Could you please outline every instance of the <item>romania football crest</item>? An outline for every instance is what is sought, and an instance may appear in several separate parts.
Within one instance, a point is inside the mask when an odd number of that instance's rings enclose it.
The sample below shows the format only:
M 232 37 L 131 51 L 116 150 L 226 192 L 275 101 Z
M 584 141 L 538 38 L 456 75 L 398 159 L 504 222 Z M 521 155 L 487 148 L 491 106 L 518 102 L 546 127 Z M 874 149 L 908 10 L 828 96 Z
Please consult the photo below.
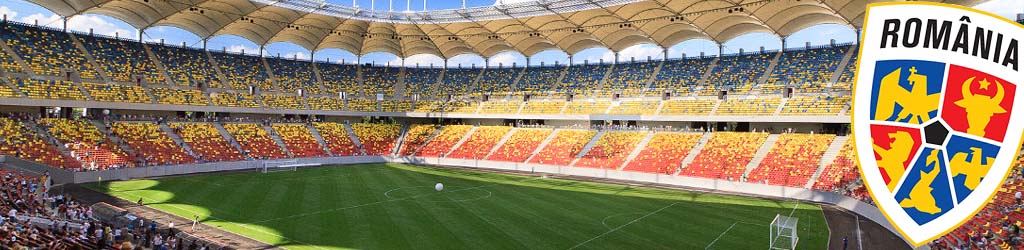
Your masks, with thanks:
M 854 140 L 862 177 L 877 206 L 910 243 L 921 245 L 946 234 L 972 217 L 989 202 L 1010 171 L 1011 163 L 1021 144 L 1021 136 L 1024 129 L 1024 77 L 1019 66 L 1019 43 L 1024 40 L 1024 26 L 998 16 L 960 6 L 918 2 L 870 4 L 865 19 L 854 96 L 853 119 Z

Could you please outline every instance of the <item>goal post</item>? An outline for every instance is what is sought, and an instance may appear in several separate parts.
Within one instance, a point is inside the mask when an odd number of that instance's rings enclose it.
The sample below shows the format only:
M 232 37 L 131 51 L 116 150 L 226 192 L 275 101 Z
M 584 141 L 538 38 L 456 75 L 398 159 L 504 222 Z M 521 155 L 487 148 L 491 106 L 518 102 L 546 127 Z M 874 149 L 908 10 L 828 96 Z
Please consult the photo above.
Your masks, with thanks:
M 260 170 L 262 173 L 266 173 L 284 171 L 296 171 L 298 166 L 297 160 L 279 160 L 277 161 L 264 161 Z
M 795 249 L 799 240 L 797 227 L 799 218 L 777 214 L 770 225 L 770 245 L 769 249 L 781 249 L 788 250 Z

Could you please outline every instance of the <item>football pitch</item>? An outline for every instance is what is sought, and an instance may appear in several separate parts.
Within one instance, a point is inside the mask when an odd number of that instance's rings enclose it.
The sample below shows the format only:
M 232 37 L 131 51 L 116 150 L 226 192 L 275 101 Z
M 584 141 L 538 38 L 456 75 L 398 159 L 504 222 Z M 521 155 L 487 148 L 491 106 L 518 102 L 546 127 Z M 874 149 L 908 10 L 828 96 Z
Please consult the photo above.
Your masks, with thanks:
M 570 180 L 388 163 L 311 168 L 263 174 L 254 172 L 219 174 L 108 182 L 87 187 L 133 202 L 143 197 L 148 206 L 186 218 L 198 215 L 203 223 L 267 243 L 289 249 L 764 249 L 769 246 L 769 225 L 777 213 L 799 218 L 799 249 L 827 249 L 829 230 L 818 205 L 746 197 Z M 435 183 L 444 183 L 444 191 L 434 191 Z

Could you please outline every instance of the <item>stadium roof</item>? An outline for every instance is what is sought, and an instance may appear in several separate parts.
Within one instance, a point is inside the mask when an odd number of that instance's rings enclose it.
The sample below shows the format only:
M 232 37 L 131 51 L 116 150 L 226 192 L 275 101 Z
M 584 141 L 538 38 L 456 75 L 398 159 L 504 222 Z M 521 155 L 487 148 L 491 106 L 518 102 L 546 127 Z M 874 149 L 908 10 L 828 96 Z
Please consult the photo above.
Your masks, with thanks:
M 337 48 L 361 55 L 373 52 L 387 52 L 402 57 L 429 53 L 446 59 L 462 54 L 476 54 L 486 57 L 508 51 L 516 51 L 528 56 L 547 50 L 561 50 L 570 54 L 594 47 L 605 47 L 617 52 L 637 44 L 648 43 L 666 47 L 691 39 L 708 39 L 721 44 L 740 35 L 755 32 L 765 32 L 784 37 L 808 27 L 820 24 L 839 24 L 857 28 L 862 24 L 867 4 L 879 0 L 578 0 L 556 1 L 550 0 L 452 10 L 404 12 L 372 11 L 326 3 L 321 0 L 29 0 L 65 17 L 81 14 L 101 14 L 120 19 L 139 29 L 157 26 L 175 26 L 194 33 L 204 39 L 225 34 L 240 36 L 262 45 L 277 42 L 290 42 L 314 51 L 329 48 Z M 938 0 L 942 2 L 971 6 L 988 0 Z

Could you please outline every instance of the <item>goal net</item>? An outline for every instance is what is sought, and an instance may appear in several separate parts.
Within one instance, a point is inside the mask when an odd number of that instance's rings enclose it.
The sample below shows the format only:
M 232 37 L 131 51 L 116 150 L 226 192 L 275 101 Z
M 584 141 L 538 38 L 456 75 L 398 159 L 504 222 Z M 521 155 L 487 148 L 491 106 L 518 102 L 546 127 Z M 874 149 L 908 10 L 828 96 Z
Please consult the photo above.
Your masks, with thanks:
M 770 225 L 770 249 L 795 249 L 799 240 L 797 227 L 798 223 L 798 218 L 780 215 L 778 213 Z
M 297 160 L 283 160 L 279 161 L 267 161 L 263 162 L 263 165 L 261 171 L 263 173 L 275 172 L 284 171 L 295 171 L 299 165 L 297 164 Z

